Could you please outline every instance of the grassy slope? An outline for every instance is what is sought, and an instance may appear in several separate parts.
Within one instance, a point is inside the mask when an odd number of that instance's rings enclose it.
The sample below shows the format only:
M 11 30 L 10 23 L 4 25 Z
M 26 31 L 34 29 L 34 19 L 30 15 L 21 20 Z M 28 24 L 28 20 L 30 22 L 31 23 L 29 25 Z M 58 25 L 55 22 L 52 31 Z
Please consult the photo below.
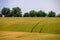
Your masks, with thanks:
M 48 33 L 56 33 L 60 34 L 60 18 L 41 18 L 43 17 L 39 18 L 35 17 L 37 18 L 32 17 L 34 18 L 27 18 L 29 17 L 25 18 L 21 17 L 23 18 L 15 18 L 11 17 L 13 18 L 0 18 L 0 31 L 20 31 L 24 32 L 22 31 L 26 32 L 30 32 L 35 25 L 39 22 L 40 22 L 33 30 L 33 32 L 40 32 L 45 33 L 43 32 Z M 41 28 L 42 28 L 42 29 L 41 30 Z

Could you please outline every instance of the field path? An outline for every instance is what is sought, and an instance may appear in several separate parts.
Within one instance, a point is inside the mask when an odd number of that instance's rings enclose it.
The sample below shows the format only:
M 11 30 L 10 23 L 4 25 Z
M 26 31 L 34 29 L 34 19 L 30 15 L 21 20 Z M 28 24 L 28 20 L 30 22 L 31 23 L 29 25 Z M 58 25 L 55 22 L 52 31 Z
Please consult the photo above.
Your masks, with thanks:
M 43 38 L 41 39 L 52 38 L 60 38 L 60 34 L 54 34 L 42 33 L 35 33 L 23 32 L 17 32 L 5 31 L 0 31 L 0 38 L 7 38 L 18 39 L 25 40 L 23 39 L 28 40 L 40 39 Z

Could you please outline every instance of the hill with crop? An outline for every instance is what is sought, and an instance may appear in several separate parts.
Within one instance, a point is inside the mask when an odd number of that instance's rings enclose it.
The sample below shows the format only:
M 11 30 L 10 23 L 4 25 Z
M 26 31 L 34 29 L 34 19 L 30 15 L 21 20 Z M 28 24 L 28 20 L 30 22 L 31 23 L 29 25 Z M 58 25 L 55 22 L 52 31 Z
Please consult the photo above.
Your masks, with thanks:
M 45 17 L 47 18 L 39 17 L 40 18 L 35 17 L 31 18 L 32 17 L 24 17 L 26 18 L 22 17 L 18 17 L 20 18 L 14 17 L 16 18 L 12 17 L 13 18 L 6 17 L 8 18 L 0 18 L 0 31 L 13 31 L 26 32 L 32 32 L 45 33 L 55 33 L 60 34 L 60 18 L 53 18 L 51 17 L 52 18 Z

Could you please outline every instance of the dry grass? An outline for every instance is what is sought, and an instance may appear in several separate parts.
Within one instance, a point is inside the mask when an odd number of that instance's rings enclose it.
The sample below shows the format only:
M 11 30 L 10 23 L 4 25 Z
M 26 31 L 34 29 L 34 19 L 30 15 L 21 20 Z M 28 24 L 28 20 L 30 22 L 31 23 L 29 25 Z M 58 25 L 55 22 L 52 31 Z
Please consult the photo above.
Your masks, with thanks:
M 9 39 L 10 40 L 10 39 L 17 40 L 32 40 L 36 39 L 39 40 L 37 39 L 41 40 L 39 39 L 43 40 L 42 39 L 55 38 L 59 38 L 60 40 L 60 34 L 54 34 L 42 33 L 35 33 L 23 32 L 14 32 L 4 31 L 0 31 L 0 39 L 3 38 L 7 39 L 5 40 Z

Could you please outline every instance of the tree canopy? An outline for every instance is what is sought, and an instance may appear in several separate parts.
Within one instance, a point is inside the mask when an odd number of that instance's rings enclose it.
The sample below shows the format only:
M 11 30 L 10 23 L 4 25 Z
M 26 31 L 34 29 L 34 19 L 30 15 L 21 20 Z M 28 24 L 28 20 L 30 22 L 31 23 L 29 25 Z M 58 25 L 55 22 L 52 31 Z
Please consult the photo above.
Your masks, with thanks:
M 22 16 L 21 11 L 22 10 L 18 7 L 15 7 L 14 9 L 13 7 L 11 12 L 14 17 L 21 17 Z
M 29 17 L 30 16 L 28 12 L 26 12 L 26 14 L 25 12 L 23 16 L 25 17 Z
M 55 17 L 56 15 L 56 13 L 52 11 L 50 11 L 48 15 L 48 17 Z
M 4 7 L 1 11 L 0 16 L 1 18 L 4 14 L 4 17 L 23 17 L 21 16 L 25 17 L 60 17 L 60 14 L 59 14 L 56 16 L 56 13 L 53 11 L 49 11 L 47 14 L 46 12 L 42 10 L 38 11 L 34 10 L 30 10 L 29 12 L 25 12 L 22 16 L 22 12 L 21 8 L 17 7 L 12 8 L 12 10 L 9 9 L 11 8 Z
M 1 12 L 4 16 L 8 16 L 10 13 L 10 9 L 8 8 L 3 8 Z
M 30 17 L 36 17 L 36 13 L 38 13 L 34 10 L 31 10 L 29 13 Z
M 38 10 L 37 17 L 45 17 L 46 15 L 46 13 L 44 11 L 40 10 L 39 12 Z

